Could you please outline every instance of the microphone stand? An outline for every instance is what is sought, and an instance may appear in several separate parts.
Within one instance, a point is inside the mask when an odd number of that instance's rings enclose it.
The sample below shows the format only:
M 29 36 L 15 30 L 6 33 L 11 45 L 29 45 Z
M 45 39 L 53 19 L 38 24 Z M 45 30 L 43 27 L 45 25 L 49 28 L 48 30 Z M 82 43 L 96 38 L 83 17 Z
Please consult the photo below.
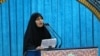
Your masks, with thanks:
M 47 23 L 44 24 L 47 29 L 51 34 L 51 36 L 56 38 L 57 39 L 57 43 L 56 47 L 59 48 L 60 48 L 62 44 L 60 43 L 62 42 L 60 37 L 52 27 Z

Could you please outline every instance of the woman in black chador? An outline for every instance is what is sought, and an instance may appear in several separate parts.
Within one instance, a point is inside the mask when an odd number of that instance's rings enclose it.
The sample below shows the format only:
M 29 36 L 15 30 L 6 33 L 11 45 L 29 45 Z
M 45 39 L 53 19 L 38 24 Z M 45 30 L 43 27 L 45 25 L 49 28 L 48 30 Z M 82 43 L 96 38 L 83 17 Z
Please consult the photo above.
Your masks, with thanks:
M 27 51 L 28 50 L 38 49 L 42 49 L 41 45 L 40 47 L 41 43 L 41 40 L 44 39 L 50 39 L 51 37 L 50 33 L 48 31 L 44 25 L 43 20 L 43 19 L 42 15 L 38 13 L 35 13 L 31 15 L 29 23 L 26 31 L 24 37 L 24 41 L 23 45 L 24 43 L 23 48 L 23 53 L 24 55 Z

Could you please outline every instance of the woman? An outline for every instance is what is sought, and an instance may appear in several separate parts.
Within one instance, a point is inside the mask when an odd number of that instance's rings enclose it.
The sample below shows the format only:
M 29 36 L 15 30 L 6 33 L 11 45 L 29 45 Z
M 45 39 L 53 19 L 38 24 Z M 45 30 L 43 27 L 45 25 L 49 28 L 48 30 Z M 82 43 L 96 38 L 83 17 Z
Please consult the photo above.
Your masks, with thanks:
M 44 25 L 43 20 L 43 19 L 42 15 L 38 13 L 33 13 L 35 14 L 32 14 L 28 25 L 27 29 L 25 33 L 24 40 L 23 53 L 24 55 L 26 51 L 27 53 L 27 50 L 40 49 L 42 49 L 41 45 L 40 47 L 41 43 L 42 38 L 43 39 L 47 39 L 51 38 L 51 35 L 50 34 Z

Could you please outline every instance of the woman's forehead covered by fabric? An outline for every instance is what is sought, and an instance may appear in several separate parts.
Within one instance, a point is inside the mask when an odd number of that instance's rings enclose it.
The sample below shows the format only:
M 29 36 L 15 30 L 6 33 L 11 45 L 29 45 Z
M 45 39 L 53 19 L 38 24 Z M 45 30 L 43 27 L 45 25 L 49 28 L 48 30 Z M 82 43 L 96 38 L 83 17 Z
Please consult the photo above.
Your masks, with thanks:
M 34 21 L 37 19 L 35 18 L 41 17 L 43 19 L 42 15 L 39 13 L 35 13 L 31 15 L 31 20 Z

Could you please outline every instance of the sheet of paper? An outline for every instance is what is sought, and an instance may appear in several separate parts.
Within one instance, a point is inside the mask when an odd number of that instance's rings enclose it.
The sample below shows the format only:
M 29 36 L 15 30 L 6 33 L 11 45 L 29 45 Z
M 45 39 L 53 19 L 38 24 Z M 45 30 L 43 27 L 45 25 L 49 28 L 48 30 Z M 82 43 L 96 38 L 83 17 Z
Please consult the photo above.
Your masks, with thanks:
M 51 46 L 53 48 L 55 48 L 57 40 L 55 39 L 57 38 L 54 38 L 50 39 L 43 39 L 41 43 L 41 47 L 45 48 L 49 48 Z

